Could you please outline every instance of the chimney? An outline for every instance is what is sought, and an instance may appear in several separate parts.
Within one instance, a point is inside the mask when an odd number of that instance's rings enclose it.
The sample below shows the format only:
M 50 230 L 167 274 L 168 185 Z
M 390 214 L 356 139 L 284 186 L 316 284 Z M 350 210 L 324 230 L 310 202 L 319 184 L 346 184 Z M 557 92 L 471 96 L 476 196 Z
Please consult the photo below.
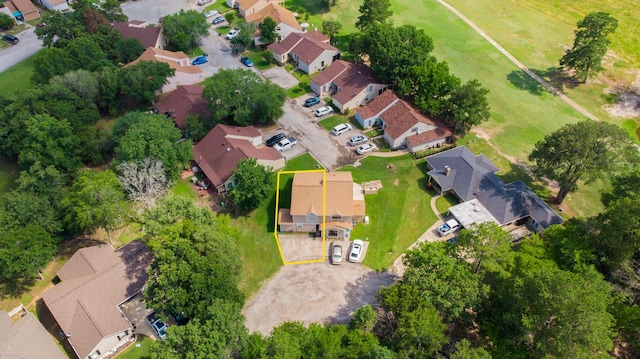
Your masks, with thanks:
M 444 168 L 444 172 L 447 177 L 449 175 L 451 170 L 449 166 L 445 165 Z

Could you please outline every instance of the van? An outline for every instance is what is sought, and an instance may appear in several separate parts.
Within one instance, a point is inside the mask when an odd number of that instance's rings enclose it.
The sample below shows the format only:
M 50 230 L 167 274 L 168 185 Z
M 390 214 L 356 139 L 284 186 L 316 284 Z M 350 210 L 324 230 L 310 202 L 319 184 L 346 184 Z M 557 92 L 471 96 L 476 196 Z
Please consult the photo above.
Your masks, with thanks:
M 331 133 L 336 136 L 340 135 L 351 130 L 352 128 L 350 124 L 344 123 L 342 124 L 336 125 L 333 129 Z
M 314 114 L 316 117 L 320 117 L 328 114 L 333 113 L 333 108 L 329 106 L 324 106 L 315 110 Z

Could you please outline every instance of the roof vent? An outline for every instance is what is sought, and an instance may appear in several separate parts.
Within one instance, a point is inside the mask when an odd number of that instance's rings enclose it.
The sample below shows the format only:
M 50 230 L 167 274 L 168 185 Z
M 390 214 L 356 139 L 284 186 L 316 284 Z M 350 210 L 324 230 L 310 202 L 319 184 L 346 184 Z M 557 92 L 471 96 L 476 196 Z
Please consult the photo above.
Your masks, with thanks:
M 445 165 L 444 168 L 444 172 L 447 177 L 449 175 L 451 170 L 449 166 Z
M 230 152 L 230 147 L 227 147 L 226 151 L 229 152 Z

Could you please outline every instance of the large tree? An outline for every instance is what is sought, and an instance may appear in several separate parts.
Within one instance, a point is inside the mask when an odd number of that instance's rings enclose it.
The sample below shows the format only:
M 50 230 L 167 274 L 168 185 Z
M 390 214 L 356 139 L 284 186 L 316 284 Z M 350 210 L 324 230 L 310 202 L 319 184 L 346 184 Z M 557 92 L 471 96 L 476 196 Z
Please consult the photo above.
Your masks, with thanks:
M 237 168 L 233 173 L 233 185 L 229 193 L 232 200 L 239 208 L 242 212 L 248 212 L 258 207 L 262 202 L 273 190 L 273 178 L 271 169 L 263 166 L 257 163 L 255 158 L 241 160 L 238 164 Z
M 333 43 L 333 41 L 334 37 L 338 34 L 342 27 L 342 24 L 333 18 L 329 18 L 329 19 L 322 22 L 321 29 L 322 33 L 329 37 L 330 38 L 330 42 Z
M 148 209 L 154 205 L 157 198 L 165 194 L 170 184 L 166 177 L 166 172 L 164 166 L 161 161 L 150 158 L 145 158 L 141 160 L 132 162 L 123 162 L 118 165 L 118 170 L 121 174 L 117 177 L 130 200 L 141 203 Z
M 100 7 L 102 12 L 109 21 L 116 22 L 124 22 L 128 21 L 128 17 L 124 13 L 118 0 L 106 0 L 100 2 Z
M 230 40 L 230 43 L 234 46 L 234 50 L 239 52 L 251 46 L 254 40 L 254 34 L 257 28 L 257 26 L 253 23 L 242 22 L 238 27 L 239 31 L 237 35 Z
M 455 87 L 451 92 L 449 97 L 444 101 L 443 108 L 441 108 L 440 113 L 444 122 L 458 134 L 465 134 L 474 126 L 478 125 L 490 118 L 490 108 L 487 97 L 489 90 L 483 87 L 478 80 L 474 79 L 460 86 Z
M 37 193 L 33 193 L 22 190 L 13 190 L 5 195 L 0 205 L 0 231 L 5 232 L 12 230 L 17 230 L 30 225 L 34 225 L 43 228 L 49 233 L 53 234 L 60 233 L 62 228 L 58 212 L 46 196 L 41 196 Z
M 33 57 L 33 64 L 34 70 L 31 76 L 31 80 L 36 83 L 45 84 L 52 78 L 58 75 L 62 75 L 70 71 L 78 69 L 78 64 L 66 50 L 54 47 L 40 49 Z
M 29 226 L 11 230 L 0 235 L 0 280 L 9 282 L 15 284 L 19 279 L 28 278 L 38 273 L 51 259 L 56 249 L 55 240 L 50 233 L 43 228 L 36 225 L 27 225 Z
M 16 24 L 14 18 L 4 13 L 0 13 L 0 29 L 10 29 Z
M 365 0 L 359 9 L 360 15 L 355 25 L 360 31 L 364 32 L 373 25 L 385 22 L 394 14 L 390 9 L 390 0 Z
M 163 87 L 168 82 L 167 78 L 171 77 L 175 74 L 175 70 L 166 63 L 159 61 L 141 61 L 133 65 L 124 67 L 119 74 L 119 87 L 122 95 L 126 95 L 135 100 L 141 102 L 145 102 L 152 101 L 155 97 L 155 93 Z
M 608 36 L 614 32 L 618 25 L 617 19 L 604 12 L 592 12 L 577 23 L 578 28 L 575 32 L 575 36 L 573 47 L 566 51 L 565 55 L 560 59 L 560 65 L 568 69 L 574 70 L 578 78 L 584 82 L 591 77 L 603 69 L 601 64 L 610 42 Z
M 205 80 L 203 92 L 203 97 L 209 101 L 209 108 L 216 123 L 222 122 L 235 125 L 244 126 L 251 124 L 263 124 L 269 121 L 275 121 L 283 115 L 283 107 L 286 97 L 284 90 L 279 86 L 267 79 L 263 79 L 259 75 L 252 71 L 240 69 L 223 69 Z
M 448 100 L 452 93 L 458 89 L 460 85 L 460 79 L 451 73 L 446 62 L 438 62 L 435 57 L 431 57 L 427 61 L 426 65 L 415 65 L 410 68 L 408 76 L 400 79 L 396 90 L 399 95 L 412 101 L 418 108 L 427 113 L 433 115 L 441 115 L 443 111 L 447 108 Z
M 470 228 L 461 230 L 456 240 L 456 245 L 452 247 L 458 257 L 471 264 L 471 270 L 475 273 L 481 273 L 481 271 L 488 271 L 496 274 L 501 272 L 502 275 L 508 276 L 510 274 L 503 271 L 504 267 L 514 260 L 511 252 L 512 244 L 512 237 L 496 224 L 490 222 L 486 222 L 481 224 L 475 224 Z
M 163 17 L 162 25 L 164 34 L 170 41 L 171 46 L 176 50 L 186 51 L 190 52 L 197 44 L 201 39 L 209 35 L 210 25 L 203 13 L 196 10 L 187 10 L 181 9 L 178 13 L 172 14 Z
M 279 35 L 276 31 L 277 25 L 275 21 L 271 17 L 267 16 L 262 22 L 259 27 L 260 29 L 260 42 L 267 44 L 271 44 L 277 40 Z
M 537 143 L 528 158 L 536 164 L 535 171 L 540 175 L 558 182 L 560 188 L 555 200 L 558 204 L 562 203 L 566 196 L 577 189 L 579 180 L 588 183 L 597 179 L 608 177 L 615 173 L 630 162 L 637 163 L 638 157 L 637 151 L 632 145 L 627 133 L 615 125 L 604 122 L 587 120 L 573 124 L 569 124 L 548 135 L 541 141 Z
M 44 27 L 35 27 L 35 33 L 39 39 L 43 40 L 43 46 L 48 47 L 54 46 L 59 47 L 63 47 L 67 45 L 69 41 L 85 35 L 86 31 L 82 22 L 78 21 L 73 14 L 65 13 L 58 11 L 51 11 L 44 14 L 42 21 L 47 24 Z

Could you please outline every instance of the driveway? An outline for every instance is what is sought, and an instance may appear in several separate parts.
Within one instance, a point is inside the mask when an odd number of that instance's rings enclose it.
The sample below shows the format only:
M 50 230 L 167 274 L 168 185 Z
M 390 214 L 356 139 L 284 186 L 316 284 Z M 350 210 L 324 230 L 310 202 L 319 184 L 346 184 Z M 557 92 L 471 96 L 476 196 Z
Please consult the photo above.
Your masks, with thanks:
M 34 31 L 35 27 L 30 27 L 16 35 L 19 39 L 19 43 L 15 45 L 10 45 L 0 51 L 0 72 L 2 72 L 13 66 L 34 55 L 42 48 L 42 41 L 37 38 Z
M 333 265 L 326 262 L 308 264 L 283 266 L 246 304 L 243 313 L 247 319 L 246 325 L 250 332 L 258 332 L 267 336 L 273 328 L 287 321 L 299 321 L 307 325 L 311 323 L 348 323 L 356 309 L 364 305 L 376 303 L 376 294 L 381 287 L 393 284 L 397 278 L 394 274 L 387 272 L 382 273 L 373 271 L 359 264 L 347 263 L 340 265 Z

